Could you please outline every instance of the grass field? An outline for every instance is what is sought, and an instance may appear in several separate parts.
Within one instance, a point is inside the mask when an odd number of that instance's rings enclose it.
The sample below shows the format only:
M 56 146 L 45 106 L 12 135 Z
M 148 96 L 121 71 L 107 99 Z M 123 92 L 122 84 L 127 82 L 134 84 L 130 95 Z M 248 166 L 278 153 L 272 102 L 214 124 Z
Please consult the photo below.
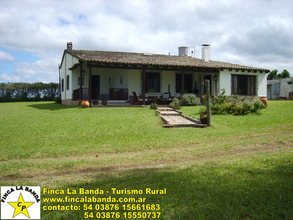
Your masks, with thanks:
M 293 219 L 293 101 L 269 101 L 268 107 L 259 115 L 234 116 L 230 115 L 212 115 L 212 127 L 203 129 L 197 128 L 163 128 L 154 111 L 147 108 L 97 108 L 83 109 L 79 107 L 66 107 L 50 102 L 4 103 L 0 103 L 0 147 L 0 185 L 5 186 L 26 185 L 54 189 L 101 189 L 108 190 L 112 188 L 123 189 L 167 189 L 167 195 L 110 195 L 115 198 L 126 197 L 146 197 L 146 204 L 160 204 L 161 219 Z M 97 213 L 97 210 L 75 211 L 41 211 L 42 219 L 83 219 L 86 211 Z M 198 118 L 199 107 L 182 107 L 183 113 Z M 42 198 L 65 198 L 66 195 L 46 195 L 42 194 Z M 42 206 L 63 204 L 57 202 L 43 203 Z M 83 203 L 69 203 L 79 206 Z M 110 196 L 105 194 L 97 196 L 106 197 Z M 123 215 L 119 219 L 127 219 Z M 132 215 L 128 219 L 135 219 Z

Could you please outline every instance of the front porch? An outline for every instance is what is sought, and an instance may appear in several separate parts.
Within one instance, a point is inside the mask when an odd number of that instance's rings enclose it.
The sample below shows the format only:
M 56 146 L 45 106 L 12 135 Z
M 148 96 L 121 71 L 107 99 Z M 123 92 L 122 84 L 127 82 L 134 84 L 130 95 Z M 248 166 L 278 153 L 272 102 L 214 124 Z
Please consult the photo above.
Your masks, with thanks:
M 122 88 L 111 88 L 109 92 L 109 94 L 104 94 L 100 95 L 100 88 L 90 88 L 92 89 L 86 88 L 80 88 L 73 90 L 73 101 L 80 100 L 89 100 L 89 91 L 91 91 L 91 100 L 95 101 L 98 100 L 123 100 L 127 101 L 128 99 L 128 89 Z
M 72 101 L 87 100 L 91 103 L 91 106 L 99 105 L 103 104 L 101 100 L 107 101 L 107 105 L 111 105 L 109 101 L 119 100 L 123 100 L 123 104 L 117 103 L 118 106 L 123 105 L 137 105 L 139 106 L 148 105 L 155 102 L 155 104 L 168 106 L 175 98 L 180 98 L 184 94 L 194 94 L 198 97 L 205 93 L 202 81 L 208 78 L 211 82 L 210 92 L 214 95 L 217 89 L 217 83 L 219 74 L 219 70 L 207 69 L 199 69 L 170 67 L 150 66 L 137 66 L 103 65 L 92 62 L 83 63 L 80 59 L 79 62 L 69 68 L 72 72 Z

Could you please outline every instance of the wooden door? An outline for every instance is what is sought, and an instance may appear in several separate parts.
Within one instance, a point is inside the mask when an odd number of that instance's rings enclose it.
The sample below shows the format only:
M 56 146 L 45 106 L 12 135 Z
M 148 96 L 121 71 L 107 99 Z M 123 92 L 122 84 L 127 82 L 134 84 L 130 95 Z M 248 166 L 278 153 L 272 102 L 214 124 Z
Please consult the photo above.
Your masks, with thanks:
M 92 75 L 91 89 L 92 91 L 91 90 L 92 94 L 92 100 L 96 100 L 100 99 L 100 76 L 98 75 Z

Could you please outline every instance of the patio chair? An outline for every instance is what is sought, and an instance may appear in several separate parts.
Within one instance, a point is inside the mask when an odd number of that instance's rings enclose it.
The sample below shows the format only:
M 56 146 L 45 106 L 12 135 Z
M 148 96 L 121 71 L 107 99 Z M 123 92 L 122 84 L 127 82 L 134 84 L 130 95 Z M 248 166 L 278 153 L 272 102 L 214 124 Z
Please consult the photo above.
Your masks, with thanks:
M 162 101 L 166 103 L 167 104 L 168 104 L 173 101 L 174 101 L 174 97 L 171 96 L 171 93 L 167 92 L 166 91 L 163 95 L 163 97 Z
M 149 96 L 147 99 L 147 103 L 149 104 L 154 103 L 156 103 L 156 98 L 153 96 Z
M 137 93 L 133 91 L 132 94 L 133 92 L 133 101 L 135 105 L 138 105 L 143 102 L 143 97 L 139 96 L 137 96 Z M 148 99 L 146 97 L 145 99 L 146 103 Z

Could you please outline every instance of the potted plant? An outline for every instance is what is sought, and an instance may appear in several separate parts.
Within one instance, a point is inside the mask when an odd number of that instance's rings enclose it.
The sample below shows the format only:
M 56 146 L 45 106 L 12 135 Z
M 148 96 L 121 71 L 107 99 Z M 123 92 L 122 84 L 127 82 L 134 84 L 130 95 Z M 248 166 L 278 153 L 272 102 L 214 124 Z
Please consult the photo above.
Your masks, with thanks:
M 107 100 L 105 96 L 106 95 L 102 95 L 102 105 L 107 105 Z
M 207 124 L 207 117 L 203 112 L 202 114 L 201 112 L 200 117 L 201 124 Z

